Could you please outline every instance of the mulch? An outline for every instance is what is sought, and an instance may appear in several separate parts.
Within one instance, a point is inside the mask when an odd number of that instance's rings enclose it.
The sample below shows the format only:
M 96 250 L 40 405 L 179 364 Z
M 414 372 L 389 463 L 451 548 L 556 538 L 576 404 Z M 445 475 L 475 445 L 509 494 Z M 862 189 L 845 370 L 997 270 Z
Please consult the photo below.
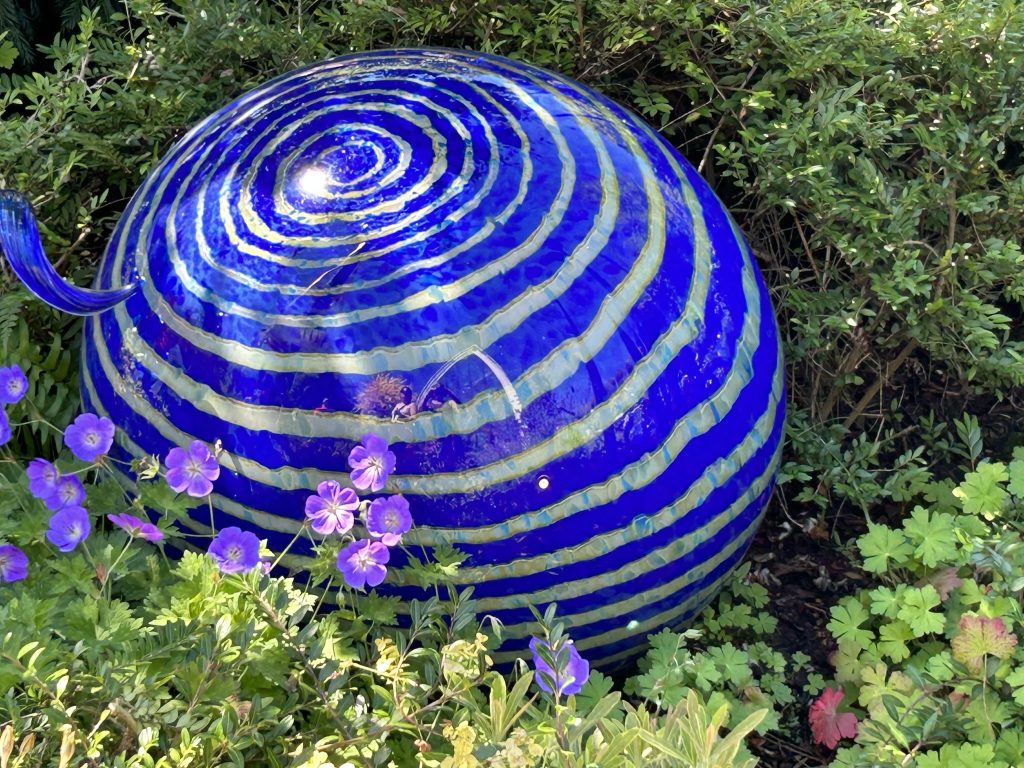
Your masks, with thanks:
M 870 584 L 866 574 L 844 557 L 840 545 L 850 542 L 866 530 L 864 520 L 856 513 L 833 514 L 829 519 L 811 517 L 798 521 L 789 517 L 778 504 L 773 504 L 748 554 L 752 576 L 770 592 L 769 610 L 779 620 L 776 632 L 765 641 L 789 659 L 798 650 L 810 657 L 812 667 L 827 680 L 834 674 L 829 659 L 836 646 L 826 626 L 830 618 L 829 608 L 840 598 Z M 769 768 L 809 768 L 828 765 L 833 752 L 813 743 L 806 715 L 811 698 L 800 689 L 805 678 L 801 673 L 793 686 L 797 701 L 789 707 L 794 708 L 798 727 L 789 733 L 770 733 L 763 737 L 754 736 L 749 741 L 762 766 Z

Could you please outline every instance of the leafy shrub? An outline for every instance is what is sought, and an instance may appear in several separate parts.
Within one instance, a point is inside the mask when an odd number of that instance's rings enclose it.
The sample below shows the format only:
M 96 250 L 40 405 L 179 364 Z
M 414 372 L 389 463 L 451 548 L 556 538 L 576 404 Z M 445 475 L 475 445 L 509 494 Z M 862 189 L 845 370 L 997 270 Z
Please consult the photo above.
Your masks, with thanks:
M 376 504 L 397 505 L 400 495 L 368 501 L 328 480 L 305 504 L 306 524 L 298 534 L 316 535 L 316 562 L 307 581 L 268 575 L 288 552 L 270 553 L 254 534 L 232 527 L 198 533 L 179 524 L 190 508 L 204 505 L 220 470 L 214 455 L 201 442 L 131 463 L 133 493 L 117 483 L 108 451 L 116 431 L 110 422 L 88 413 L 63 430 L 47 422 L 66 447 L 55 466 L 36 458 L 25 470 L 5 446 L 0 464 L 0 498 L 10 511 L 0 519 L 0 766 L 80 763 L 122 766 L 265 765 L 316 768 L 329 765 L 462 767 L 565 766 L 705 765 L 714 768 L 754 765 L 742 741 L 764 718 L 766 709 L 688 693 L 630 703 L 580 657 L 550 606 L 531 645 L 537 676 L 523 665 L 508 679 L 492 669 L 488 649 L 502 632 L 478 622 L 471 589 L 459 593 L 451 584 L 459 558 L 410 565 L 418 582 L 435 587 L 436 596 L 408 605 L 408 622 L 398 620 L 396 600 L 366 591 L 384 577 L 387 547 L 399 546 L 412 521 L 402 508 L 377 517 Z M 10 442 L 24 413 L 37 413 L 35 378 L 15 366 L 1 366 L 0 376 L 0 447 Z M 349 456 L 354 486 L 371 491 L 384 486 L 387 445 L 369 435 Z M 729 655 L 730 675 L 740 682 L 736 649 L 724 646 Z M 375 552 L 373 566 L 350 554 L 364 546 Z M 328 603 L 328 591 L 337 576 L 346 585 Z M 182 555 L 172 562 L 168 544 Z M 147 509 L 160 513 L 154 525 Z
M 187 127 L 248 88 L 295 66 L 349 51 L 399 45 L 452 45 L 519 57 L 569 74 L 636 109 L 669 136 L 715 185 L 748 233 L 769 282 L 786 340 L 792 419 L 784 481 L 796 484 L 792 499 L 818 505 L 847 500 L 862 508 L 898 497 L 924 466 L 944 460 L 942 432 L 949 416 L 986 407 L 986 392 L 1007 392 L 1024 384 L 1024 341 L 1013 330 L 1024 296 L 1019 210 L 1024 206 L 1024 111 L 1017 89 L 1024 63 L 1024 6 L 1005 0 L 884 3 L 832 0 L 826 3 L 668 0 L 455 0 L 446 4 L 398 0 L 338 0 L 310 3 L 209 0 L 172 6 L 155 0 L 130 0 L 108 21 L 87 13 L 74 36 L 46 47 L 47 71 L 30 76 L 0 76 L 0 184 L 29 193 L 39 212 L 49 253 L 75 279 L 84 280 L 127 198 L 161 154 Z M 930 398 L 902 398 L 928 384 Z M 48 323 L 38 329 L 40 344 L 53 338 Z M 936 446 L 928 456 L 912 454 L 920 443 Z

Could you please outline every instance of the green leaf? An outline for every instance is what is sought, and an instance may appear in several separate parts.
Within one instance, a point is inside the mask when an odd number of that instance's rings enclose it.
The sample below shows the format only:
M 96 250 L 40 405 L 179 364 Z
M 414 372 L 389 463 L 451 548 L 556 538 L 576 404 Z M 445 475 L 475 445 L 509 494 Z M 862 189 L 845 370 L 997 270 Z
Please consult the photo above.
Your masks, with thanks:
M 713 647 L 708 650 L 708 654 L 715 662 L 725 679 L 732 683 L 735 687 L 740 688 L 750 682 L 753 677 L 749 666 L 750 658 L 746 652 L 737 648 L 731 643 L 727 643 L 722 646 Z
M 9 41 L 4 39 L 7 33 L 5 30 L 0 35 L 0 69 L 10 69 L 13 65 L 18 56 L 17 48 Z
M 614 687 L 614 681 L 597 670 L 592 670 L 582 688 L 575 696 L 577 711 L 581 714 L 589 713 L 599 701 L 612 691 Z
M 1020 706 L 1024 706 L 1024 666 L 1018 666 L 1012 670 L 1006 678 L 1006 682 L 1013 690 L 1013 697 L 1015 702 Z
M 886 655 L 894 662 L 899 662 L 909 657 L 908 641 L 914 638 L 914 634 L 906 623 L 902 621 L 895 621 L 881 626 L 879 630 L 879 637 L 878 648 L 880 653 Z
M 837 640 L 845 640 L 865 649 L 873 641 L 873 635 L 871 631 L 860 627 L 871 617 L 857 599 L 851 597 L 845 599 L 839 604 L 831 608 L 832 619 L 826 626 Z
M 1008 464 L 1009 481 L 1007 487 L 1010 493 L 1019 499 L 1024 500 L 1024 458 L 1016 458 Z
M 896 590 L 884 586 L 876 588 L 868 592 L 868 596 L 871 601 L 870 606 L 871 613 L 889 618 L 896 618 L 900 604 L 899 600 L 902 592 L 906 585 L 899 585 Z
M 916 637 L 920 637 L 926 634 L 943 632 L 944 618 L 942 614 L 932 612 L 931 609 L 940 605 L 940 599 L 936 589 L 929 584 L 921 588 L 908 587 L 902 597 L 902 605 L 897 614 L 899 618 L 908 624 Z
M 914 550 L 903 534 L 883 525 L 868 524 L 868 532 L 858 538 L 857 543 L 864 560 L 863 565 L 864 570 L 873 573 L 884 573 L 889 569 L 891 560 L 895 565 L 900 565 L 906 562 Z
M 956 558 L 957 549 L 953 515 L 945 513 L 930 514 L 925 508 L 918 506 L 912 511 L 910 516 L 904 523 L 904 529 L 914 547 L 914 556 L 927 567 L 932 568 L 939 564 L 952 561 Z
M 947 682 L 952 680 L 957 673 L 953 663 L 952 657 L 949 651 L 943 651 L 929 657 L 925 665 L 925 670 L 927 674 L 933 677 L 940 682 Z
M 963 481 L 954 492 L 961 500 L 964 513 L 980 515 L 989 521 L 1001 516 L 1008 500 L 1008 495 L 1003 485 L 1009 478 L 1006 466 L 1000 462 L 984 462 L 978 465 L 976 471 L 968 473 Z
M 696 686 L 706 692 L 712 691 L 722 679 L 722 674 L 719 670 L 714 661 L 708 654 L 698 653 L 693 656 L 694 665 L 692 671 Z

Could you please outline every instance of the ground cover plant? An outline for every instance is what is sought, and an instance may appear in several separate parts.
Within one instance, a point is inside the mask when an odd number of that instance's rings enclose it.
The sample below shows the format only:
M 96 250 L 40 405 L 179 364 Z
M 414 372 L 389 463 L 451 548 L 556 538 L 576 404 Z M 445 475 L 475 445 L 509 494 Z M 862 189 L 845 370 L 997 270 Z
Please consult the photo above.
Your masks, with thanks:
M 81 417 L 76 386 L 80 324 L 27 297 L 5 271 L 0 283 L 0 367 L 21 366 L 26 393 L 5 407 L 16 427 L 1 449 L 0 544 L 27 554 L 26 578 L 0 584 L 0 632 L 3 642 L 0 765 L 79 764 L 90 749 L 127 764 L 310 764 L 538 765 L 546 760 L 587 761 L 621 747 L 624 761 L 697 764 L 693 745 L 714 743 L 720 765 L 740 764 L 752 749 L 765 763 L 933 766 L 1021 764 L 1021 461 L 1024 367 L 1020 210 L 1024 209 L 1023 11 L 1011 0 L 940 2 L 592 0 L 346 0 L 99 3 L 27 64 L 33 22 L 0 2 L 0 185 L 27 193 L 38 212 L 48 253 L 63 274 L 84 285 L 126 200 L 166 148 L 197 119 L 278 72 L 346 51 L 398 45 L 452 45 L 508 55 L 562 71 L 634 108 L 667 136 L 715 187 L 750 240 L 772 293 L 786 345 L 790 417 L 780 488 L 748 569 L 693 628 L 701 634 L 662 633 L 627 681 L 591 673 L 584 689 L 570 694 L 488 670 L 482 635 L 495 631 L 468 619 L 471 597 L 421 606 L 422 628 L 413 636 L 398 631 L 364 582 L 357 612 L 324 613 L 300 585 L 252 571 L 222 573 L 205 540 L 179 561 L 165 559 L 147 524 L 170 538 L 190 496 L 167 485 L 168 457 L 138 470 L 148 518 L 96 466 L 81 473 L 90 535 L 62 553 L 86 527 L 81 512 L 64 512 L 47 540 L 54 511 L 29 491 L 29 461 L 44 458 L 66 476 L 91 466 L 74 458 L 64 430 Z M 312 504 L 311 530 L 338 544 L 348 500 L 326 487 Z M 546 621 L 555 656 L 531 667 L 576 664 L 553 615 Z M 395 703 L 407 690 L 433 708 L 410 714 Z M 22 571 L 21 557 L 0 548 L 5 579 Z M 382 541 L 364 567 L 367 583 L 379 575 Z M 746 746 L 697 734 L 748 732 Z M 333 551 L 325 554 L 323 572 L 344 580 Z M 453 560 L 424 569 L 440 585 Z M 170 684 L 171 670 L 185 670 L 184 689 Z M 252 552 L 239 538 L 224 551 Z

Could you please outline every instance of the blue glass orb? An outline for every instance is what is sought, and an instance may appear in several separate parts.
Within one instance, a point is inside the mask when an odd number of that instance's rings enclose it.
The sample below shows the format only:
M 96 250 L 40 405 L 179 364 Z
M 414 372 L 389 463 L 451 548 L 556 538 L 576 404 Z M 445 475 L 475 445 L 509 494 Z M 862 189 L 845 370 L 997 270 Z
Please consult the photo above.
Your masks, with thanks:
M 408 497 L 416 527 L 408 538 L 413 550 L 451 544 L 468 556 L 456 580 L 474 588 L 481 614 L 494 614 L 507 625 L 498 663 L 524 652 L 532 628 L 529 608 L 556 601 L 580 651 L 596 665 L 613 665 L 639 653 L 651 631 L 685 622 L 710 599 L 742 556 L 760 521 L 777 468 L 785 412 L 779 341 L 770 301 L 749 250 L 728 214 L 696 171 L 637 116 L 573 81 L 522 63 L 466 51 L 392 50 L 346 56 L 286 74 L 248 93 L 198 124 L 169 151 L 132 199 L 112 238 L 96 286 L 106 289 L 139 280 L 143 287 L 123 304 L 88 321 L 83 389 L 89 405 L 124 429 L 126 455 L 160 454 L 196 439 L 222 443 L 221 472 L 212 497 L 217 526 L 241 525 L 283 549 L 303 522 L 305 500 L 325 478 L 349 485 L 347 455 L 362 436 L 373 432 L 390 442 L 398 463 L 385 491 Z M 394 568 L 382 590 L 408 598 L 425 595 Z M 302 537 L 287 564 L 302 569 L 311 549 Z M 197 531 L 210 520 L 205 505 L 194 512 Z

